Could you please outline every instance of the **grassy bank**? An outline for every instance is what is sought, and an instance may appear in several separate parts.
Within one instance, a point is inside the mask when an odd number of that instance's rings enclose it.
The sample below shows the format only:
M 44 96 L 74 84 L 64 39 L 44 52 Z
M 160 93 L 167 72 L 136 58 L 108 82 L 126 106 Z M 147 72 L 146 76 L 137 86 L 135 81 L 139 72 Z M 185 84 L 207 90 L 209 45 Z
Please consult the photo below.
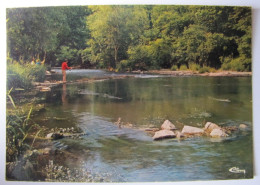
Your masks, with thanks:
M 15 62 L 9 63 L 8 61 L 7 66 L 7 89 L 15 88 L 13 89 L 21 88 L 27 90 L 31 88 L 32 86 L 32 82 L 38 81 L 36 82 L 42 82 L 45 80 L 45 76 L 46 68 L 44 65 L 38 65 L 34 64 L 34 65 L 22 63 L 20 62 Z

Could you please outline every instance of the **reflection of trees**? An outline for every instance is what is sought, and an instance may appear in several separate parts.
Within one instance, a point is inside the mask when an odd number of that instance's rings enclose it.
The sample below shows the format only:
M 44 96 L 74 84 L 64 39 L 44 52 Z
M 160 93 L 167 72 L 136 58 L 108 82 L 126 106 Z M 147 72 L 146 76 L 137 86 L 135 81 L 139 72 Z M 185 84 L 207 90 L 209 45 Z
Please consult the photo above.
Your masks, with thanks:
M 70 88 L 72 86 L 65 84 L 52 88 L 51 92 L 47 92 L 41 95 L 45 96 L 45 106 L 46 110 L 38 113 L 38 115 L 34 118 L 37 123 L 42 124 L 45 126 L 52 128 L 56 127 L 61 128 L 74 127 L 77 123 L 77 119 L 73 114 L 71 107 L 72 109 L 72 104 L 68 103 L 70 102 L 70 98 L 74 96 Z M 75 92 L 77 91 L 72 90 Z
M 246 120 L 251 120 L 250 107 L 250 103 L 244 103 L 245 99 L 251 96 L 251 85 L 247 83 L 251 80 L 244 78 L 243 79 L 237 78 L 235 84 L 233 79 L 225 78 L 223 81 L 222 78 L 216 78 L 194 77 L 190 78 L 184 77 L 178 78 L 165 78 L 143 79 L 138 79 L 132 78 L 120 80 L 111 80 L 78 86 L 77 88 L 90 90 L 92 92 L 99 93 L 100 95 L 77 95 L 71 95 L 70 99 L 77 103 L 77 111 L 87 111 L 91 109 L 95 114 L 115 119 L 121 117 L 123 121 L 141 124 L 148 124 L 149 120 L 154 119 L 160 120 L 165 119 L 169 119 L 174 122 L 177 121 L 184 122 L 184 124 L 193 124 L 192 121 L 201 123 L 204 121 L 216 121 L 216 118 L 221 120 L 226 119 L 238 119 L 242 120 L 246 117 Z M 191 119 L 193 113 L 199 114 L 201 112 L 209 113 L 214 117 L 204 119 L 203 117 L 196 120 Z M 232 99 L 232 103 L 220 102 L 210 99 L 215 98 L 231 99 L 232 98 L 239 100 L 237 101 Z M 123 98 L 121 99 L 115 99 L 102 96 L 102 94 L 107 94 L 116 97 Z M 234 106 L 235 103 L 240 106 Z M 246 110 L 242 108 L 245 106 Z
M 46 117 L 63 117 L 67 119 L 61 123 L 63 127 L 72 123 L 75 119 L 72 114 L 73 111 L 80 113 L 90 112 L 98 116 L 102 116 L 115 119 L 122 116 L 122 121 L 129 122 L 136 124 L 150 124 L 152 119 L 158 118 L 169 119 L 173 122 L 178 120 L 186 124 L 192 124 L 185 118 L 190 114 L 196 113 L 202 111 L 212 113 L 213 117 L 206 121 L 214 121 L 231 119 L 251 121 L 251 114 L 249 114 L 252 110 L 247 102 L 248 97 L 251 96 L 251 79 L 247 78 L 240 78 L 220 80 L 220 78 L 212 78 L 196 77 L 188 78 L 183 77 L 179 78 L 132 79 L 116 80 L 109 80 L 95 83 L 87 84 L 67 85 L 64 92 L 64 87 L 55 90 L 50 98 L 49 103 L 62 100 L 62 95 L 67 97 L 69 105 L 66 109 L 66 114 L 60 106 L 53 106 L 50 111 L 45 112 Z M 162 145 L 155 143 L 141 141 L 120 137 L 101 139 L 99 141 L 103 146 L 95 149 L 106 163 L 111 163 L 137 169 L 151 168 L 157 165 L 161 165 L 183 171 L 178 173 L 198 174 L 198 171 L 205 170 L 205 174 L 209 173 L 218 179 L 233 178 L 232 174 L 223 174 L 223 171 L 227 170 L 231 167 L 238 165 L 249 170 L 249 174 L 252 174 L 252 141 L 251 134 L 248 138 L 238 139 L 234 141 L 226 141 L 219 143 L 213 143 L 200 138 L 182 141 L 179 143 L 175 140 L 170 140 L 168 144 Z M 79 94 L 77 93 L 79 89 L 86 89 L 92 92 L 123 98 L 124 99 L 110 99 L 99 95 Z M 211 99 L 208 97 L 225 98 L 232 98 L 231 103 L 219 102 Z M 163 123 L 158 119 L 157 126 Z M 56 122 L 52 120 L 51 124 L 61 124 Z M 235 106 L 238 104 L 243 106 Z

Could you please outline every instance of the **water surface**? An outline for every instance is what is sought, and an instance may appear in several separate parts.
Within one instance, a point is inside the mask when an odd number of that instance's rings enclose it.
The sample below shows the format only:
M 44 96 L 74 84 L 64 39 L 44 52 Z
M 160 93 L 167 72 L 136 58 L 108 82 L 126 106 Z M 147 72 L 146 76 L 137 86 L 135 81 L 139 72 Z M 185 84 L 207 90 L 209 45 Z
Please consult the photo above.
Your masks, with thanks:
M 92 83 L 65 84 L 55 88 L 50 92 L 45 94 L 46 100 L 46 111 L 34 118 L 49 128 L 79 126 L 87 135 L 80 139 L 64 139 L 60 141 L 67 146 L 66 150 L 84 158 L 84 168 L 89 169 L 94 173 L 110 173 L 110 180 L 117 182 L 177 181 L 190 180 L 234 179 L 247 178 L 252 178 L 253 174 L 252 145 L 252 92 L 251 77 L 178 77 L 143 75 L 129 75 L 129 78 L 123 79 L 106 80 Z M 184 125 L 203 127 L 208 120 L 222 126 L 238 126 L 242 123 L 248 125 L 247 129 L 223 139 L 212 139 L 207 137 L 191 138 L 180 141 L 173 139 L 158 141 L 153 141 L 150 134 L 140 130 L 140 128 L 159 127 L 167 118 L 181 130 Z M 112 75 L 118 75 L 96 70 L 83 70 L 75 71 L 71 70 L 68 74 L 68 80 L 73 80 L 81 78 L 94 78 Z M 123 123 L 131 123 L 134 128 L 119 128 L 114 124 L 120 116 Z M 232 166 L 247 170 L 245 174 L 236 174 L 228 171 Z

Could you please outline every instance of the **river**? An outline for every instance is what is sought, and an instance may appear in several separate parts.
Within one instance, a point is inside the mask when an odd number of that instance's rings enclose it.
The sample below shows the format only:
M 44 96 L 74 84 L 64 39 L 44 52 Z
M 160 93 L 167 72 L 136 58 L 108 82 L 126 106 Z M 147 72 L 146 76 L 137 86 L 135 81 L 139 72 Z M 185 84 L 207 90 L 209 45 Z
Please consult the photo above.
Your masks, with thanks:
M 81 167 L 91 170 L 92 173 L 109 174 L 109 181 L 116 182 L 143 182 L 166 181 L 209 180 L 234 179 L 253 178 L 252 106 L 252 88 L 251 77 L 201 77 L 197 76 L 183 77 L 173 77 L 160 75 L 134 74 L 126 74 L 130 77 L 122 79 L 114 79 L 104 80 L 88 83 L 68 83 L 53 88 L 51 92 L 41 93 L 45 98 L 45 105 L 46 111 L 39 114 L 34 119 L 39 123 L 49 128 L 59 127 L 63 128 L 76 126 L 82 129 L 86 135 L 79 139 L 72 139 L 68 138 L 59 140 L 65 150 L 79 156 L 82 160 Z M 176 139 L 170 139 L 159 141 L 153 141 L 152 135 L 139 128 L 159 127 L 168 118 L 179 130 L 185 125 L 203 127 L 207 121 L 213 122 L 221 126 L 238 126 L 242 124 L 248 125 L 246 129 L 222 139 L 214 139 L 207 137 L 200 137 L 188 138 L 180 141 Z M 92 78 L 114 76 L 118 74 L 105 72 L 100 70 L 70 70 L 67 75 L 67 80 L 74 80 L 82 78 Z M 123 123 L 131 124 L 133 128 L 119 128 L 115 123 L 119 117 Z M 233 173 L 228 170 L 234 166 L 246 171 L 244 173 Z M 56 77 L 61 79 L 61 72 L 57 70 L 58 74 Z M 79 164 L 67 164 L 76 167 Z

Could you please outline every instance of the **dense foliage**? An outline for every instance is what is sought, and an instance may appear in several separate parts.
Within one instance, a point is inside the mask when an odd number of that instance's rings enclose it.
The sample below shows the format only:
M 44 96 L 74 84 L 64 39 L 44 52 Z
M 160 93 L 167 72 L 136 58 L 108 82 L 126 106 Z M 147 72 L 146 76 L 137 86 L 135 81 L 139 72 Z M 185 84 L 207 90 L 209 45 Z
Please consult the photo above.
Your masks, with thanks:
M 59 66 L 61 61 L 65 58 L 69 59 L 71 63 L 78 65 L 93 66 L 103 68 L 111 68 L 121 70 L 127 70 L 161 68 L 171 68 L 174 70 L 180 69 L 180 67 L 194 70 L 195 68 L 207 70 L 207 67 L 218 69 L 242 71 L 251 71 L 251 7 L 205 6 L 139 5 L 123 6 L 111 5 L 109 6 L 85 6 L 63 7 L 23 8 L 7 9 L 7 16 L 8 52 L 11 59 L 18 60 L 22 59 L 30 61 L 32 57 L 39 58 L 54 66 Z
M 80 53 L 82 49 L 85 49 L 88 32 L 85 19 L 88 14 L 88 8 L 79 6 L 77 7 L 50 7 L 28 8 L 21 8 L 7 9 L 7 38 L 8 56 L 14 60 L 20 61 L 21 60 L 30 62 L 34 59 L 38 59 L 47 63 L 54 65 L 59 65 L 66 58 L 77 64 L 82 62 Z

